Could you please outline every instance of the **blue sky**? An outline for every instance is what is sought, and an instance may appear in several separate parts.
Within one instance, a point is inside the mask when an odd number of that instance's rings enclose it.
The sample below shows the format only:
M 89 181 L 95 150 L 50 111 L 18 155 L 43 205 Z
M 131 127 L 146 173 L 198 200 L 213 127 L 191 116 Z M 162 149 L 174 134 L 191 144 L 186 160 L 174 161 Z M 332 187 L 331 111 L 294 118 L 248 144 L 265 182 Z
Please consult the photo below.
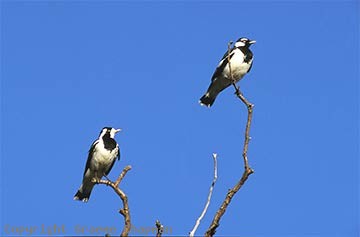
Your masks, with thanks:
M 216 65 L 226 50 L 228 41 L 244 36 L 258 41 L 251 47 L 255 56 L 252 70 L 240 83 L 242 92 L 255 105 L 249 150 L 249 162 L 255 172 L 235 197 L 222 220 L 217 232 L 218 236 L 307 236 L 359 236 L 359 1 L 291 1 L 170 2 L 60 1 L 53 2 L 37 1 L 1 1 L 1 227 L 1 235 L 20 235 L 15 231 L 34 226 L 34 235 L 45 235 L 40 228 L 61 227 L 64 235 L 79 235 L 76 228 L 84 228 L 84 235 L 104 234 L 90 232 L 97 227 L 117 229 L 110 234 L 120 234 L 124 219 L 116 212 L 122 205 L 113 191 L 104 186 L 96 186 L 87 204 L 71 200 L 80 185 L 89 147 L 103 126 L 121 127 L 123 131 L 116 137 L 123 155 L 110 174 L 111 179 L 116 178 L 126 164 L 133 166 L 121 186 L 129 198 L 133 225 L 137 228 L 153 227 L 157 218 L 175 235 L 186 235 L 192 228 L 205 203 L 213 173 L 212 152 L 218 152 L 218 178 L 210 207 L 197 233 L 203 235 L 229 188 L 237 182 L 244 170 L 241 156 L 246 109 L 229 88 L 220 95 L 211 109 L 199 106 L 198 101 L 207 88 Z M 131 235 L 142 235 L 138 230 Z

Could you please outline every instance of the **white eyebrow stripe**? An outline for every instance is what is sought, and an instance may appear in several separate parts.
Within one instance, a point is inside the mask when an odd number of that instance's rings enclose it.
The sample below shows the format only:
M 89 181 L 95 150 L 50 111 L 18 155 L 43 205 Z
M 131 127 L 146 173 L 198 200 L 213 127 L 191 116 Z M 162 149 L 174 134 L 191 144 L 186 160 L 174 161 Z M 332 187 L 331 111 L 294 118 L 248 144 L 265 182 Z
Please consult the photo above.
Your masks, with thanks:
M 245 46 L 245 43 L 241 41 L 235 43 L 235 47 Z

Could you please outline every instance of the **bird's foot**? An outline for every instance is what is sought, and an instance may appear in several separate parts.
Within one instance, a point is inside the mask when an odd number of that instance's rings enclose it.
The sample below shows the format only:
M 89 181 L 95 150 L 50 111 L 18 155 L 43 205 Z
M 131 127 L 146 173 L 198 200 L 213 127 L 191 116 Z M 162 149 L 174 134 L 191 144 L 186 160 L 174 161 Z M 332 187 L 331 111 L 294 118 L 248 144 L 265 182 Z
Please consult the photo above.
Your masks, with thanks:
M 96 177 L 95 177 L 91 179 L 91 182 L 94 183 L 99 183 L 100 181 L 100 179 Z
M 238 96 L 240 96 L 241 95 L 240 88 L 241 87 L 237 86 L 234 82 L 233 85 L 235 89 L 235 93 L 234 94 Z
M 106 181 L 112 182 L 105 173 L 104 175 L 103 173 L 103 176 L 108 180 Z

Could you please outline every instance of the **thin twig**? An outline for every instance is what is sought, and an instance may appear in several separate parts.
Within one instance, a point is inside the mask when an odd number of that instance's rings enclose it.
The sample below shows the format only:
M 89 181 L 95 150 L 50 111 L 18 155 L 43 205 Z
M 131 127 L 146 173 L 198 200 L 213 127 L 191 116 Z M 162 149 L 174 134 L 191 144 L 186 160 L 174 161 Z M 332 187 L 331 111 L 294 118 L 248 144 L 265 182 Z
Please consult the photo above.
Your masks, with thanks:
M 250 169 L 252 169 L 249 167 L 247 154 L 249 142 L 251 138 L 249 134 L 250 133 L 250 129 L 252 118 L 253 109 L 254 105 L 247 100 L 241 92 L 239 88 L 233 83 L 234 88 L 235 86 L 236 91 L 235 93 L 240 100 L 247 106 L 248 112 L 248 116 L 246 125 L 245 136 L 243 151 L 243 156 L 245 168 L 245 170 Z
M 244 171 L 241 178 L 232 189 L 229 190 L 222 204 L 216 213 L 212 222 L 205 234 L 206 237 L 212 237 L 215 233 L 218 226 L 221 218 L 224 214 L 233 197 L 239 190 L 243 185 L 251 174 L 255 172 L 250 168 L 247 155 L 248 147 L 250 139 L 249 132 L 250 134 L 250 129 L 252 118 L 253 107 L 254 105 L 249 102 L 243 95 L 240 90 L 236 85 L 232 74 L 229 55 L 230 53 L 230 47 L 232 43 L 230 42 L 228 45 L 228 53 L 227 57 L 229 68 L 230 76 L 232 81 L 233 81 L 232 85 L 234 86 L 236 96 L 246 105 L 248 112 L 246 127 L 245 132 L 245 137 L 243 151 L 243 155 L 242 153 L 244 164 Z
M 115 186 L 118 186 L 126 174 L 132 167 L 128 165 L 128 166 L 125 167 L 122 172 L 119 176 L 117 180 L 115 182 Z
M 119 185 L 122 180 L 125 176 L 127 172 L 131 169 L 131 166 L 127 165 L 123 170 L 116 181 L 117 182 L 113 182 L 109 180 L 95 180 L 94 182 L 97 184 L 104 184 L 111 187 L 118 195 L 121 199 L 123 204 L 123 208 L 119 210 L 119 214 L 123 215 L 125 224 L 123 229 L 120 235 L 121 237 L 126 236 L 128 236 L 128 232 L 129 233 L 131 228 L 131 224 L 130 211 L 128 203 L 128 199 L 126 195 L 119 187 Z
M 159 220 L 156 220 L 155 226 L 156 224 L 157 232 L 156 237 L 161 237 L 164 229 L 164 227 L 160 222 Z
M 217 154 L 215 153 L 213 153 L 214 165 L 214 177 L 211 185 L 210 188 L 206 204 L 201 214 L 197 220 L 195 225 L 189 235 L 191 237 L 193 237 L 194 236 L 197 229 L 200 224 L 201 221 L 205 215 L 209 206 L 211 200 L 213 189 L 215 185 L 217 178 Z

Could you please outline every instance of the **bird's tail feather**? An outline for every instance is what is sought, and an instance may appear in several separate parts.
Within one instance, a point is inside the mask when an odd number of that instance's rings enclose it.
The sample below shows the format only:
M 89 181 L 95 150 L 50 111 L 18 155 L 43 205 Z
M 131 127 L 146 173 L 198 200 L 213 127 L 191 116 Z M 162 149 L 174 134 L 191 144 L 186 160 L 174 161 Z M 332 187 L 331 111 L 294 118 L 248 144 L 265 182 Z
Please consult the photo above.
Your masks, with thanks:
M 91 192 L 94 185 L 89 185 L 85 186 L 88 188 L 84 188 L 84 186 L 83 184 L 74 196 L 74 200 L 80 200 L 78 201 L 88 202 L 88 201 L 90 197 Z
M 215 97 L 210 95 L 210 93 L 206 93 L 205 95 L 201 97 L 199 102 L 201 103 L 199 104 L 209 107 L 211 107 L 214 102 L 216 98 L 216 95 Z
M 80 192 L 82 191 L 78 190 L 74 197 L 74 200 L 80 200 L 78 201 L 88 202 L 90 197 L 90 193 L 85 193 L 87 194 Z
M 85 194 L 83 193 L 79 190 L 78 190 L 74 197 L 74 200 L 78 200 L 80 201 L 87 202 L 89 198 L 90 195 L 89 194 Z

